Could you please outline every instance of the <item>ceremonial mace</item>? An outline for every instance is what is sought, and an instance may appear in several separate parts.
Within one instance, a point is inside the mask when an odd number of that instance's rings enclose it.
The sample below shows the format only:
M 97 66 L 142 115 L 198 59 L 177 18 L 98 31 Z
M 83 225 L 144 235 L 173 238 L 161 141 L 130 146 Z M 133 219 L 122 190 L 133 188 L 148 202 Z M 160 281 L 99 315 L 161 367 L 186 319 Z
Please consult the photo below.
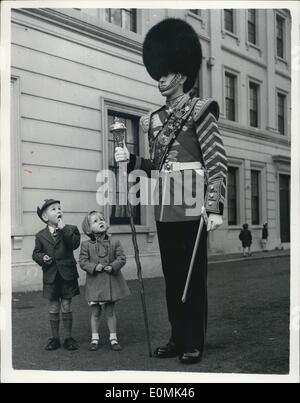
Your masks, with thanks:
M 147 312 L 145 295 L 140 258 L 135 225 L 132 211 L 132 207 L 130 203 L 129 198 L 127 197 L 127 207 L 131 230 L 132 236 L 132 240 L 134 248 L 135 258 L 137 270 L 137 275 L 139 283 L 140 292 L 142 304 L 144 320 L 145 324 L 147 339 L 148 346 L 149 356 L 152 357 L 152 353 L 150 337 L 148 317 Z M 114 123 L 110 127 L 110 131 L 113 136 L 116 147 L 124 147 L 124 144 L 126 132 L 126 128 L 125 124 L 119 121 L 118 118 L 114 118 Z M 119 165 L 121 172 L 123 163 L 123 175 L 120 175 L 120 179 L 121 181 L 123 176 L 126 176 L 126 197 L 127 195 L 127 163 L 120 162 Z

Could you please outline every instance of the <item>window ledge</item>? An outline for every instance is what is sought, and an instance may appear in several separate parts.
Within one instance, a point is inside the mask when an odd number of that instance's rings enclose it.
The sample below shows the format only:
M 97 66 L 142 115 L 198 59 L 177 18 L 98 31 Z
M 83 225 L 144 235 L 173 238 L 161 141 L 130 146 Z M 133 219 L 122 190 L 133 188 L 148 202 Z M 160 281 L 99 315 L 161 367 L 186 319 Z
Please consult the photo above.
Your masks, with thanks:
M 201 27 L 204 28 L 205 28 L 205 23 L 202 16 L 200 15 L 195 14 L 189 11 L 187 11 L 187 16 L 196 19 L 194 20 L 198 20 L 201 24 Z
M 248 51 L 250 47 L 251 48 L 252 48 L 258 51 L 261 57 L 262 53 L 262 49 L 259 46 L 248 41 L 246 41 L 246 47 Z
M 235 231 L 237 230 L 241 230 L 242 228 L 242 224 L 240 225 L 228 225 L 227 229 L 230 231 L 231 230 Z M 249 224 L 249 229 L 252 230 L 261 230 L 263 225 L 264 224 L 257 224 L 259 225 L 255 224 L 256 225 Z
M 242 225 L 228 225 L 227 229 L 230 231 L 231 230 L 237 231 L 235 230 L 240 230 L 242 229 Z
M 222 33 L 224 39 L 226 35 L 231 37 L 236 40 L 236 41 L 238 45 L 240 44 L 240 40 L 238 36 L 236 36 L 238 35 L 230 31 L 227 31 L 225 28 L 224 30 L 223 28 Z
M 98 39 L 110 44 L 116 44 L 122 48 L 128 50 L 130 50 L 140 55 L 142 52 L 142 37 L 140 34 L 118 28 L 107 22 L 96 19 L 90 16 L 88 16 L 84 19 L 79 18 L 74 11 L 76 10 L 66 9 L 62 12 L 60 9 L 40 8 L 34 8 L 28 9 L 22 8 L 24 9 L 14 9 L 19 13 L 30 15 L 41 20 L 53 23 L 78 33 L 79 32 L 86 36 Z
M 281 57 L 277 56 L 275 56 L 275 63 L 281 62 L 288 66 L 288 61 L 285 59 Z
M 129 225 L 113 225 L 109 228 L 109 232 L 113 234 L 131 234 L 131 229 Z M 136 225 L 136 232 L 139 234 L 143 234 L 156 233 L 156 228 L 152 226 L 142 225 Z
M 226 119 L 222 117 L 219 122 L 219 127 L 232 133 L 245 136 L 249 139 L 249 133 L 253 139 L 255 138 L 272 142 L 285 145 L 289 145 L 289 137 L 286 135 L 280 135 L 279 132 L 272 132 L 259 128 L 254 128 L 250 126 L 242 126 L 239 122 L 235 121 L 231 121 Z

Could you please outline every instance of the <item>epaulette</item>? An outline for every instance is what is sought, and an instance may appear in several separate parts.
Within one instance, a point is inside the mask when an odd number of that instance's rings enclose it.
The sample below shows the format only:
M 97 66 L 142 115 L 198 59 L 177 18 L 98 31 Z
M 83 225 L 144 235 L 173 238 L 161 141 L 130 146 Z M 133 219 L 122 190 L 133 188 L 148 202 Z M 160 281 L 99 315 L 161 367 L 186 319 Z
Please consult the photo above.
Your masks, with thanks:
M 140 124 L 142 129 L 144 133 L 148 133 L 150 124 L 150 118 L 151 114 L 149 113 L 145 115 L 143 115 L 140 119 Z
M 216 119 L 218 120 L 219 116 L 219 107 L 218 102 L 211 98 L 201 99 L 199 98 L 194 107 L 193 114 L 193 119 L 196 123 L 202 115 L 208 110 L 213 113 Z
M 140 118 L 140 124 L 144 133 L 148 133 L 149 132 L 150 124 L 151 119 L 154 114 L 158 112 L 164 108 L 164 106 L 162 106 L 153 111 L 144 115 Z

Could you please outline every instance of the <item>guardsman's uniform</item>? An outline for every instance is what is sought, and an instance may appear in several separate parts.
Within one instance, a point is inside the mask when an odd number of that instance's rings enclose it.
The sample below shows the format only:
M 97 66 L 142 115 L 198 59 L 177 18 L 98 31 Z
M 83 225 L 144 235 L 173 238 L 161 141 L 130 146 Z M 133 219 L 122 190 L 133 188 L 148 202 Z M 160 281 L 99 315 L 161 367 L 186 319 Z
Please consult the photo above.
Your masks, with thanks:
M 170 351 L 179 353 L 198 351 L 202 354 L 204 346 L 207 320 L 207 230 L 204 224 L 194 266 L 186 303 L 181 301 L 200 221 L 201 209 L 197 208 L 196 198 L 193 206 L 184 196 L 186 191 L 200 199 L 206 210 L 206 213 L 223 214 L 226 187 L 227 167 L 227 160 L 222 139 L 218 129 L 219 106 L 213 99 L 190 98 L 188 92 L 192 87 L 201 64 L 201 57 L 197 61 L 197 51 L 201 53 L 201 47 L 197 36 L 189 25 L 179 19 L 167 19 L 153 27 L 147 34 L 143 49 L 144 63 L 151 76 L 157 80 L 168 72 L 177 72 L 187 76 L 183 95 L 170 105 L 166 104 L 159 109 L 141 118 L 141 128 L 149 140 L 150 158 L 146 159 L 130 154 L 129 171 L 139 169 L 145 171 L 149 177 L 153 171 L 159 171 L 159 202 L 155 209 L 155 215 L 164 276 L 166 284 L 166 296 L 169 320 L 171 325 Z M 172 58 L 172 45 L 180 33 L 181 37 L 176 46 L 176 59 Z M 161 45 L 160 39 L 162 34 L 164 38 L 169 38 L 170 43 Z M 163 350 L 158 349 L 155 354 L 159 357 L 167 357 L 169 354 L 160 354 Z M 178 51 L 186 61 L 181 65 L 178 61 Z M 167 46 L 167 60 L 165 60 L 162 46 Z M 180 42 L 185 34 L 188 39 L 184 45 Z M 175 201 L 179 192 L 182 197 L 182 202 Z M 161 72 L 156 66 L 161 66 Z M 171 174 L 172 180 L 167 180 Z

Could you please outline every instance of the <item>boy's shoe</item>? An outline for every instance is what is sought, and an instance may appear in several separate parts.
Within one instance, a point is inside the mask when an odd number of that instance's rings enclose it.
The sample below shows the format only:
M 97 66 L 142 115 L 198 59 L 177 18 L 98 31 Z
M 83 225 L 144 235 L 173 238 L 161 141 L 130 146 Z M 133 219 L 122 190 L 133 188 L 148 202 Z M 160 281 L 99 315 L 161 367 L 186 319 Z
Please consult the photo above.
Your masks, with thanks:
M 76 341 L 71 337 L 66 339 L 65 340 L 63 346 L 66 350 L 70 351 L 74 351 L 79 349 L 79 347 Z
M 45 350 L 49 351 L 53 351 L 56 350 L 61 347 L 61 344 L 59 339 L 55 338 L 50 338 L 48 341 L 47 346 L 46 344 Z
M 95 339 L 91 340 L 91 341 L 88 348 L 89 351 L 96 351 L 100 348 L 100 344 L 99 340 Z
M 113 351 L 118 351 L 122 350 L 122 349 L 117 340 L 118 339 L 113 339 L 111 340 L 110 341 L 110 346 Z

